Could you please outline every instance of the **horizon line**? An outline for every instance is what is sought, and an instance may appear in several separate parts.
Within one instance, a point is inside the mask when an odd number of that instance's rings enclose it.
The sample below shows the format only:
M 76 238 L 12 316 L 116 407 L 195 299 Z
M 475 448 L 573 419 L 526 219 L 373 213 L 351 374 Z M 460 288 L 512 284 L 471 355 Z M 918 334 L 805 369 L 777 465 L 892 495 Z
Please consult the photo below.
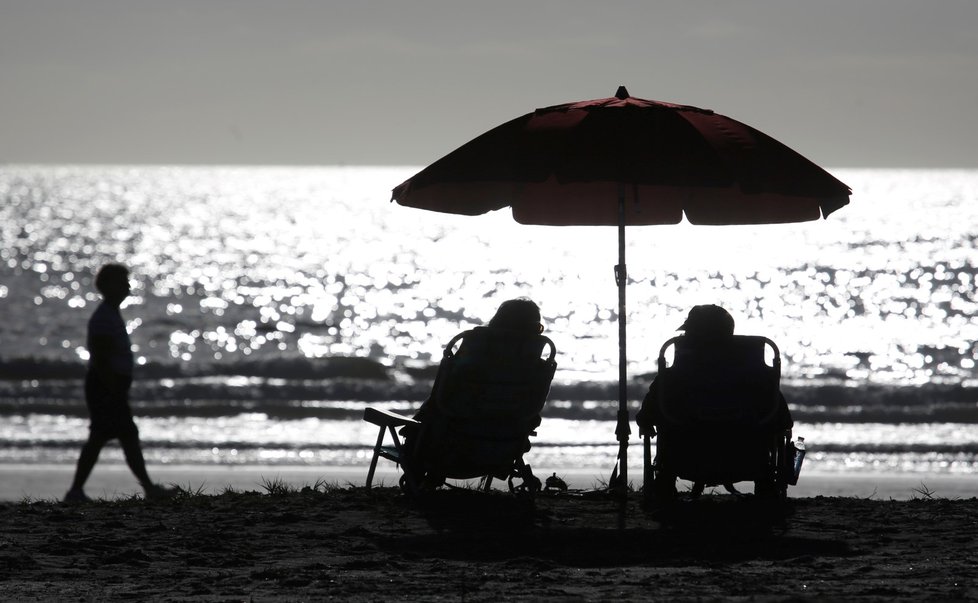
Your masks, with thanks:
M 10 167 L 77 167 L 100 168 L 128 168 L 141 167 L 174 168 L 288 168 L 292 169 L 307 168 L 376 168 L 399 169 L 422 169 L 431 163 L 360 163 L 348 162 L 326 163 L 258 163 L 242 162 L 214 163 L 192 162 L 185 163 L 175 162 L 145 162 L 139 161 L 127 162 L 75 161 L 56 162 L 52 161 L 0 161 L 0 169 Z M 851 165 L 819 166 L 827 170 L 907 170 L 930 171 L 955 171 L 978 170 L 978 165 L 955 165 L 939 166 L 917 165 L 900 165 Z

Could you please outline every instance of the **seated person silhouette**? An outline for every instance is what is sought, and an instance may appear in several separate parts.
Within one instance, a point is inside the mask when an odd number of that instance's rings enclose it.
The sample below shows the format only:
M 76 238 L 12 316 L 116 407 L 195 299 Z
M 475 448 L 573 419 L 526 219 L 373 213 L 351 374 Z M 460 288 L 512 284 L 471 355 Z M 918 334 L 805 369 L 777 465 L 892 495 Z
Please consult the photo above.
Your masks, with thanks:
M 734 319 L 726 310 L 716 305 L 698 305 L 691 309 L 685 322 L 678 328 L 685 333 L 675 345 L 675 356 L 673 366 L 693 366 L 696 358 L 706 356 L 712 351 L 731 349 L 729 345 L 733 342 L 735 324 Z M 636 417 L 640 432 L 654 437 L 667 418 L 662 415 L 662 402 L 660 398 L 660 375 L 656 376 L 643 400 L 642 406 Z M 760 427 L 773 433 L 781 433 L 792 428 L 793 422 L 786 402 L 782 394 L 778 391 L 777 408 L 772 418 Z M 694 494 L 702 493 L 703 483 L 695 482 L 693 489 Z M 736 492 L 731 482 L 723 482 L 727 491 Z M 756 488 L 764 489 L 769 485 L 755 482 Z M 692 412 L 696 409 L 686 409 Z
M 486 328 L 497 331 L 501 330 L 516 334 L 536 335 L 541 334 L 544 330 L 539 309 L 536 303 L 526 298 L 518 298 L 505 301 L 501 304 L 494 315 L 490 320 Z M 470 343 L 463 339 L 459 348 L 455 355 L 456 363 L 463 364 L 473 356 Z M 429 396 L 415 414 L 413 418 L 421 422 L 431 405 L 431 397 Z M 541 352 L 543 343 L 537 351 L 537 356 Z
M 502 303 L 488 325 L 463 332 L 452 339 L 447 346 L 430 394 L 412 419 L 376 409 L 366 409 L 364 419 L 381 427 L 368 478 L 368 488 L 378 456 L 399 462 L 404 472 L 403 484 L 413 491 L 435 489 L 447 479 L 484 478 L 483 486 L 488 488 L 492 478 L 509 479 L 512 490 L 514 478 L 521 479 L 526 490 L 538 491 L 540 484 L 521 457 L 530 448 L 529 437 L 538 425 L 556 366 L 554 359 L 556 351 L 551 341 L 543 335 L 539 307 L 529 299 L 513 299 Z M 391 433 L 397 451 L 393 453 L 381 446 L 385 428 L 400 427 L 403 444 Z M 542 358 L 545 348 L 549 351 L 548 358 Z

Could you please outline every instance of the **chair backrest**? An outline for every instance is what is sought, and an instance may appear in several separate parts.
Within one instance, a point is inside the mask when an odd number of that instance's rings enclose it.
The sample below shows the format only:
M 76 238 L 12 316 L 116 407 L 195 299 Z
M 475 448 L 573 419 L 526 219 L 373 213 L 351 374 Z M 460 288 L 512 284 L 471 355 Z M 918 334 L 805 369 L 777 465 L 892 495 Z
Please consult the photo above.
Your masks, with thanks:
M 455 336 L 446 347 L 433 390 L 433 401 L 440 411 L 454 418 L 519 420 L 538 415 L 543 408 L 556 367 L 554 343 L 546 336 L 485 327 L 478 327 Z M 548 347 L 546 358 L 540 358 Z
M 774 421 L 779 409 L 781 360 L 780 352 L 774 342 L 765 337 L 757 336 L 735 335 L 718 343 L 707 345 L 693 345 L 692 340 L 684 335 L 670 339 L 661 348 L 658 361 L 659 369 L 657 379 L 659 414 L 667 424 L 675 426 L 698 426 L 703 425 L 741 427 L 764 426 Z M 671 365 L 667 363 L 667 350 L 674 347 L 674 359 Z M 771 365 L 765 359 L 766 347 L 773 351 Z
M 556 367 L 556 349 L 551 340 L 545 336 L 484 327 L 480 327 L 458 334 L 446 347 L 430 399 L 432 407 L 423 420 L 426 425 L 425 463 L 434 471 L 448 477 L 469 477 L 488 474 L 503 475 L 529 447 L 528 438 L 541 421 L 540 413 L 545 403 Z

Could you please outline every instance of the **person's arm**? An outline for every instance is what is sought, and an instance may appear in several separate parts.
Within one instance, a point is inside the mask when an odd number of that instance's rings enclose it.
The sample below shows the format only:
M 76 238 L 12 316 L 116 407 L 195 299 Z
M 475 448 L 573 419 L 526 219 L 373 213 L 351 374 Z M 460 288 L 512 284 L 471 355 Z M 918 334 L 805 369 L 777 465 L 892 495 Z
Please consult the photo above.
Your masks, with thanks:
M 636 422 L 639 426 L 641 435 L 647 433 L 651 436 L 655 437 L 656 433 L 655 425 L 657 418 L 657 413 L 658 397 L 656 379 L 653 379 L 648 392 L 644 398 L 641 407 L 636 416 Z

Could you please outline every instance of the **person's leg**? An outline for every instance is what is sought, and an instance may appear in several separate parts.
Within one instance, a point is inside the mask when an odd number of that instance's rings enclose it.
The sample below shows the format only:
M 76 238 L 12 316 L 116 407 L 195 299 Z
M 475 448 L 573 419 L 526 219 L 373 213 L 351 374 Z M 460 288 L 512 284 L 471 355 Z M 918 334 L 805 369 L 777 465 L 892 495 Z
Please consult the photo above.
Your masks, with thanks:
M 94 432 L 90 432 L 88 439 L 82 447 L 77 464 L 75 474 L 69 492 L 68 498 L 73 498 L 81 500 L 85 500 L 84 491 L 84 486 L 94 467 L 98 459 L 100 452 L 106 441 L 105 439 Z
M 98 459 L 102 448 L 108 440 L 102 427 L 101 405 L 97 403 L 102 399 L 102 394 L 98 387 L 98 381 L 89 373 L 84 381 L 84 393 L 90 417 L 89 435 L 80 452 L 76 467 L 76 471 L 66 499 L 71 500 L 87 500 L 83 490 L 84 486 Z
M 137 429 L 133 423 L 130 429 L 125 430 L 119 438 L 120 444 L 123 450 L 127 464 L 143 488 L 146 499 L 163 499 L 172 497 L 178 493 L 180 489 L 167 487 L 153 483 L 148 474 L 142 451 Z
M 119 436 L 119 441 L 124 453 L 127 464 L 136 478 L 144 489 L 152 488 L 153 484 L 148 474 L 145 463 L 138 434 L 135 428 L 131 431 Z

